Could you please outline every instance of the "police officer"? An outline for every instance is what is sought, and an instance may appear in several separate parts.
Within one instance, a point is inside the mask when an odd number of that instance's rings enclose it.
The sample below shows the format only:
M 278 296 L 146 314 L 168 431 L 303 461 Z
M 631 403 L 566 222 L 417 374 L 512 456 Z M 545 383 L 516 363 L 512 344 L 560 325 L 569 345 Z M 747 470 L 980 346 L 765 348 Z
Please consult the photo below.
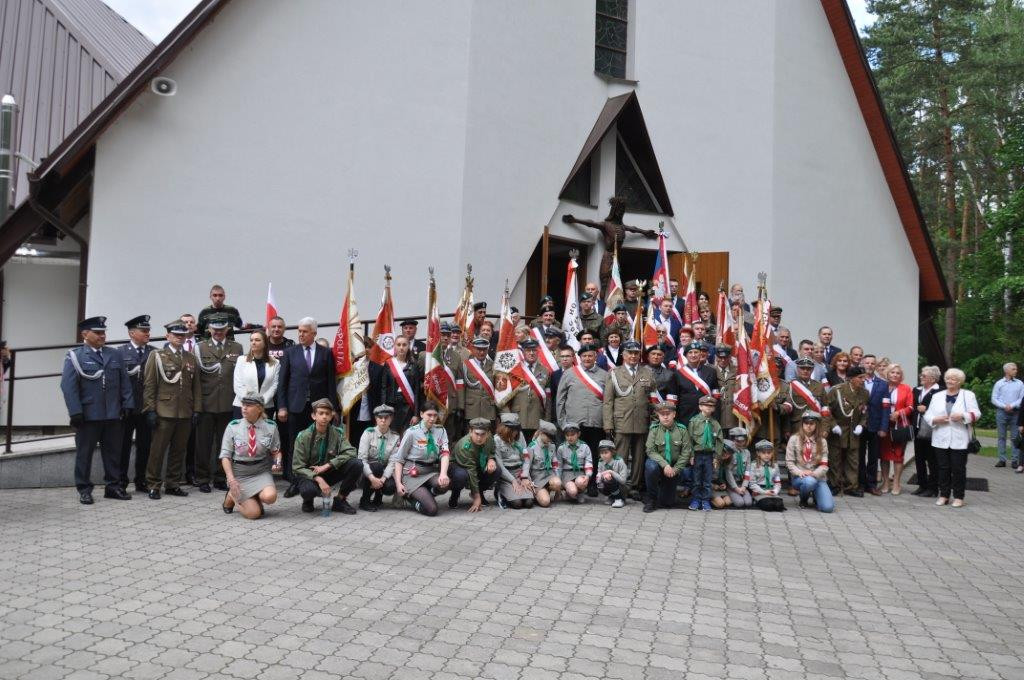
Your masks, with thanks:
M 525 383 L 517 387 L 512 397 L 500 411 L 504 413 L 511 412 L 519 415 L 522 432 L 527 441 L 532 441 L 533 436 L 539 425 L 539 421 L 547 418 L 550 402 L 547 391 L 549 376 L 548 372 L 537 360 L 537 353 L 539 345 L 536 340 L 529 338 L 520 343 L 526 369 L 533 374 L 542 392 L 539 396 L 534 387 Z
M 183 496 L 189 495 L 180 486 L 186 448 L 193 423 L 197 421 L 202 395 L 195 355 L 184 351 L 182 345 L 189 332 L 184 322 L 176 320 L 165 325 L 168 343 L 164 348 L 151 352 L 144 369 L 143 410 L 154 433 L 146 475 L 150 499 L 160 499 L 162 486 L 166 495 Z M 164 475 L 165 453 L 168 469 Z
M 633 493 L 639 493 L 644 472 L 644 447 L 650 424 L 649 402 L 651 393 L 655 388 L 654 376 L 649 366 L 640 365 L 641 345 L 633 339 L 623 345 L 624 356 L 623 365 L 615 367 L 609 371 L 605 381 L 603 396 L 603 427 L 608 438 L 614 439 L 619 454 L 630 468 L 630 487 Z
M 118 349 L 122 357 L 132 389 L 133 401 L 137 408 L 131 413 L 126 415 L 122 423 L 122 433 L 120 459 L 120 475 L 121 489 L 127 486 L 134 434 L 135 463 L 133 480 L 137 493 L 148 493 L 145 475 L 150 451 L 152 432 L 146 419 L 140 408 L 143 402 L 143 368 L 153 347 L 148 344 L 151 330 L 149 315 L 139 315 L 125 322 L 130 340 Z
M 127 500 L 131 498 L 121 484 L 120 456 L 121 418 L 132 413 L 135 405 L 130 382 L 121 353 L 114 349 L 105 349 L 106 333 L 106 317 L 96 316 L 82 320 L 77 326 L 84 345 L 68 350 L 62 370 L 61 387 L 71 425 L 75 430 L 76 453 L 75 482 L 82 505 L 93 504 L 92 487 L 90 476 L 95 448 L 99 442 L 104 469 L 105 498 Z
M 198 373 L 202 394 L 196 442 L 196 474 L 199 492 L 211 493 L 211 483 L 215 488 L 226 491 L 227 487 L 223 470 L 217 461 L 225 429 L 232 418 L 234 394 L 233 378 L 237 361 L 242 352 L 242 346 L 237 342 L 226 338 L 230 321 L 226 314 L 214 314 L 209 317 L 208 325 L 211 336 L 198 344 L 196 351 Z
M 493 360 L 487 356 L 489 342 L 482 338 L 475 338 L 471 344 L 472 355 L 464 362 L 465 374 L 465 387 L 463 393 L 463 411 L 464 417 L 467 421 L 477 418 L 484 418 L 493 423 L 495 416 Z

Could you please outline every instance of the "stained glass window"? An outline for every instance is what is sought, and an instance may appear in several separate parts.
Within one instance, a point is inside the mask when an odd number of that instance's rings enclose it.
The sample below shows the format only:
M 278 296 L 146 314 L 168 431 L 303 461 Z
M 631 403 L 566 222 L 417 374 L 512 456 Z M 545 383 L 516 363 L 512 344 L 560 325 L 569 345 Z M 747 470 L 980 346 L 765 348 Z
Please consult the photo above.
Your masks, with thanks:
M 628 0 L 596 0 L 595 59 L 595 71 L 613 77 L 626 78 Z

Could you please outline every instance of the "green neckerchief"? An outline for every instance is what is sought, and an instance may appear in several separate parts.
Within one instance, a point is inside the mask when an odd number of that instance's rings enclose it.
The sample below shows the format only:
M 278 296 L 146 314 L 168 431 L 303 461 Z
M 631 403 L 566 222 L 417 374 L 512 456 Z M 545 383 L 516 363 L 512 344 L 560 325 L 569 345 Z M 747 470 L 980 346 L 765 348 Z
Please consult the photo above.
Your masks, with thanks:
M 671 430 L 665 430 L 664 435 L 664 456 L 667 464 L 672 465 L 671 444 Z
M 381 434 L 377 456 L 379 462 L 384 462 L 386 459 L 386 433 Z
M 426 450 L 429 460 L 424 462 L 433 462 L 438 456 L 438 448 L 431 429 L 426 430 L 427 440 Z
M 326 457 L 327 443 L 330 432 L 330 425 L 328 428 L 323 434 L 320 444 L 318 454 L 318 465 L 323 465 L 326 461 Z M 311 448 L 318 434 L 315 423 L 309 426 L 309 430 L 311 434 Z
M 739 479 L 742 480 L 745 474 L 746 470 L 746 462 L 743 455 L 741 451 L 738 450 L 733 453 L 736 458 L 736 472 Z
M 544 445 L 541 447 L 544 453 L 544 469 L 548 470 L 552 469 L 551 461 L 550 442 L 548 445 Z
M 580 469 L 577 452 L 579 442 L 568 444 L 571 451 L 571 455 L 570 464 L 573 470 L 579 473 Z
M 714 448 L 714 442 L 715 440 L 714 433 L 709 420 L 705 420 L 703 434 L 702 432 L 701 448 L 704 450 L 709 450 Z
M 485 445 L 480 445 L 472 444 L 477 447 L 478 451 L 478 461 L 481 472 L 483 472 L 486 468 L 487 457 L 485 451 Z
M 773 482 L 771 472 L 771 466 L 765 464 L 764 468 L 765 482 L 765 490 L 773 489 Z

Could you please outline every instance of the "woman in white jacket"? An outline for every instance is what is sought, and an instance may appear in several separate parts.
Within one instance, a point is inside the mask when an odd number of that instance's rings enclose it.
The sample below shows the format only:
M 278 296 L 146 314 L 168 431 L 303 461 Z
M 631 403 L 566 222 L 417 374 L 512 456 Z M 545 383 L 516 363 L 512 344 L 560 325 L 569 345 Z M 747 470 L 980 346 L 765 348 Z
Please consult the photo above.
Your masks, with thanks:
M 976 396 L 970 390 L 960 389 L 967 376 L 960 369 L 950 368 L 943 375 L 948 389 L 934 394 L 924 415 L 924 419 L 932 428 L 931 441 L 938 470 L 938 498 L 935 505 L 947 505 L 952 490 L 952 507 L 962 507 L 965 489 L 967 449 L 971 436 L 969 426 L 977 421 L 981 415 Z
M 263 398 L 267 413 L 274 413 L 273 405 L 277 388 L 280 363 L 267 352 L 267 337 L 263 329 L 251 332 L 250 341 L 250 350 L 247 355 L 239 358 L 236 364 L 233 378 L 235 418 L 241 418 L 241 396 L 252 393 L 257 393 Z

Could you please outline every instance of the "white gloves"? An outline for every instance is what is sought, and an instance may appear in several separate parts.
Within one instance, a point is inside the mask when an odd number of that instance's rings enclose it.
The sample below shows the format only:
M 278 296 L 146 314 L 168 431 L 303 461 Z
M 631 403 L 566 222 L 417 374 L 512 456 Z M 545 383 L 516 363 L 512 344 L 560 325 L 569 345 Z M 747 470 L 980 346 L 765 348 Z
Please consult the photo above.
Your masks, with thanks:
M 832 429 L 832 432 L 837 435 L 841 435 L 842 431 L 840 426 L 836 425 L 834 425 Z
M 863 428 L 861 425 L 857 425 L 854 430 L 854 435 L 858 436 L 862 434 Z

